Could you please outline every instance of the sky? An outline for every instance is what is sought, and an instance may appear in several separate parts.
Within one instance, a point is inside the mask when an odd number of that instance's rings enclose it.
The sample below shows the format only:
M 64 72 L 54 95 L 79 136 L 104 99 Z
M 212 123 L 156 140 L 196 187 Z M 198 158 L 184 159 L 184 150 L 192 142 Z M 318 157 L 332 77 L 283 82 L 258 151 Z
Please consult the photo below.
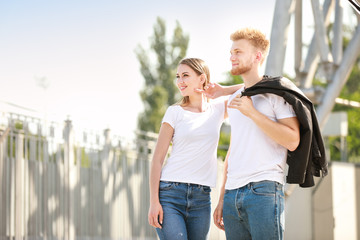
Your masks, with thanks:
M 247 27 L 258 28 L 270 38 L 275 0 L 259 0 L 255 1 L 241 0 L 186 0 L 180 1 L 158 0 L 147 1 L 143 0 L 75 0 L 50 1 L 46 0 L 13 0 L 0 2 L 0 110 L 21 111 L 27 114 L 61 122 L 70 118 L 76 128 L 101 129 L 109 128 L 119 136 L 132 136 L 136 128 L 138 114 L 144 109 L 138 93 L 144 86 L 144 80 L 139 70 L 140 66 L 134 52 L 139 45 L 149 50 L 149 40 L 153 33 L 153 27 L 158 16 L 165 20 L 169 39 L 178 20 L 183 30 L 190 38 L 187 57 L 200 57 L 208 63 L 213 81 L 218 82 L 225 80 L 225 72 L 230 70 L 229 52 L 231 44 L 229 37 L 231 33 L 240 28 Z M 40 81 L 47 84 L 42 88 Z

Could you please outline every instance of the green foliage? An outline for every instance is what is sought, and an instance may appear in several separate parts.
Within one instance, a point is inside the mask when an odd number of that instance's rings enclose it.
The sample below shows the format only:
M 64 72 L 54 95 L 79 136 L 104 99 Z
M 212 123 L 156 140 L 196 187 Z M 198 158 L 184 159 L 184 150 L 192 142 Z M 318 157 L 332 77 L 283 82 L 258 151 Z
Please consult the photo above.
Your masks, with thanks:
M 225 73 L 226 77 L 226 80 L 223 82 L 218 83 L 221 85 L 227 86 L 232 85 L 239 84 L 243 83 L 243 80 L 241 76 L 239 75 L 233 75 L 229 72 L 227 72 Z
M 341 105 L 335 104 L 333 111 L 346 111 L 348 115 L 348 136 L 346 137 L 347 145 L 347 156 L 349 162 L 353 162 L 360 163 L 360 109 Z M 341 92 L 339 97 L 345 99 L 360 102 L 360 57 L 358 57 L 352 69 L 348 79 Z M 332 137 L 328 139 L 329 143 L 330 153 L 332 160 L 341 160 L 340 149 L 339 145 L 340 143 L 340 137 Z M 343 50 L 345 50 L 349 43 L 351 39 L 347 37 L 352 30 L 348 27 L 344 26 L 344 30 L 345 36 L 343 39 Z
M 185 35 L 178 21 L 175 26 L 172 38 L 169 42 L 166 37 L 166 25 L 164 20 L 158 17 L 154 27 L 153 35 L 150 39 L 151 53 L 146 51 L 140 44 L 135 51 L 138 60 L 140 64 L 140 70 L 145 80 L 145 85 L 140 94 L 142 100 L 144 104 L 144 111 L 138 115 L 138 125 L 139 129 L 145 131 L 158 132 L 162 118 L 168 106 L 174 104 L 179 97 L 178 89 L 174 83 L 177 65 L 178 65 L 179 61 L 185 57 L 188 45 L 189 39 L 188 35 Z M 153 53 L 154 57 L 149 54 Z
M 224 162 L 230 143 L 230 133 L 229 133 L 226 131 L 224 131 L 224 124 L 221 130 L 218 147 L 217 153 L 218 157 L 220 157 Z M 241 76 L 237 75 L 232 75 L 230 72 L 226 72 L 226 78 L 224 82 L 220 82 L 219 84 L 225 86 L 233 85 L 243 83 L 243 80 Z
M 360 109 L 336 104 L 334 107 L 333 111 L 346 111 L 348 115 L 348 135 L 346 139 L 347 141 L 347 154 L 349 161 L 354 162 L 360 163 Z M 342 90 L 339 97 L 346 99 L 360 102 L 360 58 L 357 59 L 357 64 L 355 64 L 349 77 L 348 80 Z M 339 160 L 340 153 L 339 152 L 339 148 L 336 147 L 336 144 L 340 141 L 338 137 L 334 137 L 329 140 L 330 148 L 330 152 L 332 160 Z
M 157 132 L 158 128 L 161 124 L 162 118 L 166 110 L 167 106 L 168 92 L 161 86 L 154 86 L 151 91 L 146 92 L 145 90 L 141 92 L 141 97 L 145 105 L 145 110 L 139 116 L 139 122 L 138 122 L 140 129 L 144 131 Z
M 230 133 L 227 133 L 223 131 L 221 131 L 220 134 L 219 143 L 217 152 L 217 156 L 223 160 L 224 162 L 230 143 Z

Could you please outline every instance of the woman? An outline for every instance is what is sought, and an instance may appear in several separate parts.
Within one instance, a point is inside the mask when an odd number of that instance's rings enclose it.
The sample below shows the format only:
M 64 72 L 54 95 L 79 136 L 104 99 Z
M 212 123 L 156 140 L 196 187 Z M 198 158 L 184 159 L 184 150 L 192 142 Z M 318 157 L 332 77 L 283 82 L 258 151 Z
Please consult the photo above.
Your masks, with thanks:
M 217 159 L 216 155 L 220 129 L 223 121 L 227 116 L 226 103 L 222 102 L 214 103 L 209 102 L 204 90 L 209 86 L 223 89 L 214 91 L 223 95 L 230 94 L 239 89 L 240 85 L 225 88 L 210 83 L 210 75 L 208 67 L 202 59 L 192 58 L 182 59 L 179 64 L 176 76 L 176 83 L 183 97 L 179 103 L 169 107 L 164 115 L 151 165 L 150 178 L 150 205 L 148 217 L 149 224 L 155 227 L 160 239 L 193 239 L 197 240 L 206 239 L 210 228 L 210 217 L 211 213 L 210 198 L 211 187 L 215 187 L 217 171 Z M 172 151 L 164 167 L 162 168 L 165 159 L 171 142 L 172 142 Z

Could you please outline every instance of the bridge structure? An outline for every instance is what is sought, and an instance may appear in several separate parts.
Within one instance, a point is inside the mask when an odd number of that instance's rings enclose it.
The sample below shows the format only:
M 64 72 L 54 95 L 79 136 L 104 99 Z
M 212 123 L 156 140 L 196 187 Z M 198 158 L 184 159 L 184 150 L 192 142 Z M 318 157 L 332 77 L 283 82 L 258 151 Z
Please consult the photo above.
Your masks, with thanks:
M 349 76 L 352 69 L 356 61 L 360 54 L 360 5 L 358 0 L 324 0 L 322 5 L 319 0 L 304 1 L 300 0 L 277 0 L 276 2 L 270 39 L 271 45 L 265 70 L 265 74 L 276 76 L 283 74 L 286 53 L 290 29 L 291 21 L 293 18 L 294 34 L 294 60 L 295 82 L 312 101 L 317 104 L 316 110 L 320 127 L 324 128 L 326 122 L 335 104 L 340 103 L 347 104 L 359 107 L 360 104 L 348 101 L 344 101 L 338 97 Z M 348 38 L 352 40 L 343 51 L 344 21 L 344 8 L 351 6 L 353 9 L 353 17 L 358 20 L 356 25 L 351 33 L 346 33 Z M 305 48 L 303 18 L 314 18 L 314 26 L 311 41 L 306 49 Z M 313 85 L 313 81 L 316 77 L 322 79 L 329 84 L 324 88 Z M 303 5 L 311 2 L 312 16 L 309 16 L 309 12 L 303 12 Z M 329 27 L 332 33 L 332 40 L 327 35 Z
M 322 1 L 316 0 L 305 1 L 299 0 L 277 0 L 275 6 L 270 40 L 271 46 L 265 68 L 265 74 L 273 76 L 284 75 L 285 58 L 289 55 L 293 57 L 295 75 L 294 80 L 296 84 L 315 105 L 320 128 L 324 130 L 327 126 L 333 108 L 336 103 L 360 108 L 360 103 L 339 98 L 340 93 L 348 78 L 360 54 L 360 4 L 358 0 L 326 0 Z M 315 188 L 302 189 L 294 185 L 286 185 L 286 225 L 285 238 L 290 239 L 360 239 L 360 233 L 360 189 L 358 185 L 360 177 L 360 169 L 359 165 L 348 163 L 330 162 L 328 177 L 317 179 Z M 305 42 L 305 31 L 308 35 L 309 29 L 303 25 L 305 18 L 313 20 L 313 25 L 310 42 Z M 287 54 L 291 48 L 287 48 L 290 31 L 294 33 L 294 43 L 293 53 Z M 322 80 L 324 87 L 314 85 L 314 79 Z M 310 4 L 312 11 L 310 16 L 309 11 L 303 11 L 305 4 Z M 343 42 L 344 35 L 350 40 L 345 49 Z M 348 26 L 346 20 L 352 18 L 352 26 Z M 351 31 L 344 31 L 345 24 Z

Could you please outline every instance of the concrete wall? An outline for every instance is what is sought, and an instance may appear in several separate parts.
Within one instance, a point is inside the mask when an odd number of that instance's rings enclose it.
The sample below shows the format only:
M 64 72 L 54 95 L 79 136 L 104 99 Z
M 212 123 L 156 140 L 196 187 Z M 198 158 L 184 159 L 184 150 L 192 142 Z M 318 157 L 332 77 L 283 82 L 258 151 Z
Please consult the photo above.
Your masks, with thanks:
M 332 168 L 329 169 L 329 174 L 324 178 L 317 179 L 315 187 L 312 193 L 313 219 L 312 217 L 313 225 L 313 240 L 330 240 L 334 239 L 334 235 L 333 231 L 334 227 L 333 201 L 332 194 L 333 189 L 332 188 Z
M 333 201 L 334 223 L 334 240 L 340 240 L 345 239 L 349 240 L 353 239 L 357 239 L 357 226 L 356 205 L 355 198 L 356 194 L 355 177 L 355 165 L 347 163 L 339 163 L 335 162 L 331 167 L 332 173 L 333 195 L 332 193 Z
M 288 192 L 289 196 L 286 196 L 285 207 L 285 239 L 298 240 L 312 240 L 312 220 L 311 222 L 312 215 L 311 196 L 312 192 L 312 188 L 301 188 L 297 185 L 286 185 L 286 189 L 285 192 Z
M 331 162 L 329 170 L 329 175 L 324 178 L 316 178 L 316 185 L 312 188 L 304 189 L 297 186 L 287 186 L 287 190 L 293 188 L 290 195 L 286 199 L 286 222 L 285 239 L 289 239 L 294 240 L 298 239 L 304 240 L 308 239 L 317 240 L 353 240 L 360 239 L 360 165 L 350 163 L 338 162 Z

